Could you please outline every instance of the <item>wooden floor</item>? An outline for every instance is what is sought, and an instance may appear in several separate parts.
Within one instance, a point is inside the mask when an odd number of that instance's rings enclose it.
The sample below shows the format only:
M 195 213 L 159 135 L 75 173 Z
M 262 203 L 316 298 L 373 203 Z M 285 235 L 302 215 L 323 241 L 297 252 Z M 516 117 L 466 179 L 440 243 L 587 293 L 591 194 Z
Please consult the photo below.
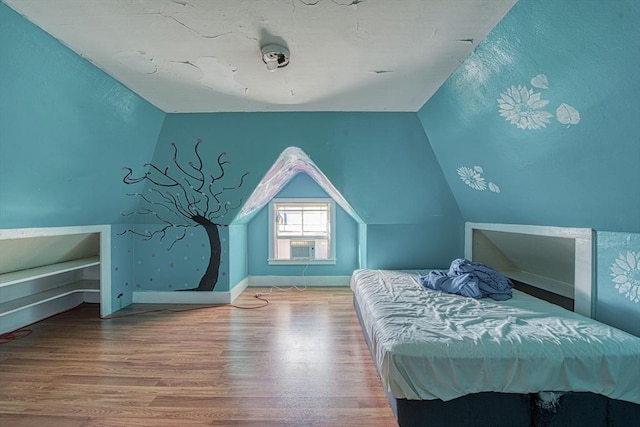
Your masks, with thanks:
M 139 314 L 112 320 L 100 320 L 98 304 L 86 304 L 31 326 L 31 335 L 0 346 L 0 425 L 13 427 L 24 426 L 287 426 L 397 426 L 381 386 L 353 309 L 351 291 L 347 288 L 312 288 L 302 292 L 274 290 L 267 298 L 271 304 L 257 310 L 222 306 L 188 311 Z M 252 297 L 263 289 L 250 288 L 233 304 L 254 307 L 262 302 Z M 159 307 L 136 305 L 114 315 L 130 314 Z M 171 306 L 179 311 L 191 306 Z

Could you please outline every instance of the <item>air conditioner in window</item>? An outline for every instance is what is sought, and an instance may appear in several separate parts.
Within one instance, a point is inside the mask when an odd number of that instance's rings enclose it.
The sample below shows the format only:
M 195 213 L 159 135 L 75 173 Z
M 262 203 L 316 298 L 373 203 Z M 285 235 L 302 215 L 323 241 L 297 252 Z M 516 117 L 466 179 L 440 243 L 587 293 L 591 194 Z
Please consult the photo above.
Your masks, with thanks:
M 299 259 L 311 259 L 315 258 L 315 241 L 292 240 L 290 243 L 290 256 L 292 260 Z

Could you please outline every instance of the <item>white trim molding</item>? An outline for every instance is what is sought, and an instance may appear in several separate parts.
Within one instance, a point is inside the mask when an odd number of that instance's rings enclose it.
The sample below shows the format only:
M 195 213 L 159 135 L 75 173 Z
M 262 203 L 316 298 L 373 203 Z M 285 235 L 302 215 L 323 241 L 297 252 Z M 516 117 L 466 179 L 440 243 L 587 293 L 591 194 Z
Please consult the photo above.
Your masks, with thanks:
M 342 287 L 349 286 L 350 282 L 351 276 L 248 276 L 248 287 L 262 287 L 281 286 L 288 287 L 292 286 L 303 287 Z
M 246 278 L 237 284 L 229 291 L 214 291 L 210 292 L 192 291 L 133 291 L 133 303 L 160 304 L 201 304 L 220 305 L 232 303 L 248 286 L 249 280 Z
M 229 292 L 221 292 L 213 291 L 209 292 L 195 291 L 133 291 L 133 303 L 156 304 L 191 304 L 218 305 L 229 304 L 231 300 Z
M 249 276 L 241 281 L 229 291 L 202 292 L 198 291 L 133 291 L 133 303 L 158 304 L 189 304 L 222 305 L 232 303 L 249 287 L 348 287 L 352 276 Z

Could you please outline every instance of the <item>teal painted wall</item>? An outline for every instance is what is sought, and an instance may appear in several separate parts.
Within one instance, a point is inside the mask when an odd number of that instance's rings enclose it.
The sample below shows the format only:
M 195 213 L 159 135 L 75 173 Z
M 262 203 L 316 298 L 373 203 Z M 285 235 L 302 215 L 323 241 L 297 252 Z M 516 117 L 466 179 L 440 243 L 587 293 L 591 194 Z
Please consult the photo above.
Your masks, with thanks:
M 165 114 L 73 52 L 0 2 L 0 227 L 5 228 L 123 223 L 121 211 L 135 207 L 137 202 L 126 196 L 126 190 L 122 184 L 122 166 L 129 162 L 140 163 L 148 161 L 153 152 Z
M 450 224 L 443 224 L 440 218 L 426 218 L 424 222 L 419 224 L 367 225 L 367 268 L 380 269 L 405 269 L 409 270 L 422 269 L 447 269 L 453 259 L 463 256 L 460 247 L 464 239 L 464 230 Z
M 249 171 L 245 186 L 237 193 L 237 197 L 247 197 L 284 149 L 290 146 L 300 147 L 325 174 L 367 224 L 419 224 L 424 222 L 426 217 L 443 217 L 442 222 L 455 222 L 458 209 L 416 115 L 412 113 L 214 113 L 210 114 L 171 114 L 166 117 L 154 157 L 154 164 L 170 164 L 172 155 L 170 143 L 175 142 L 185 153 L 192 149 L 197 138 L 204 139 L 203 156 L 217 156 L 222 150 L 227 152 L 227 159 L 233 163 L 229 169 L 236 177 L 244 171 Z M 230 194 L 229 199 L 237 199 Z
M 1 134 L 0 225 L 5 228 L 109 223 L 144 229 L 149 218 L 121 215 L 137 210 L 140 199 L 126 194 L 142 191 L 142 185 L 123 185 L 124 165 L 137 170 L 151 158 L 158 164 L 171 163 L 172 153 L 169 143 L 175 140 L 182 152 L 189 153 L 199 136 L 205 140 L 207 161 L 226 149 L 229 153 L 231 182 L 247 169 L 252 173 L 241 190 L 227 194 L 234 205 L 247 197 L 281 151 L 288 146 L 297 145 L 309 153 L 344 195 L 360 207 L 367 221 L 382 229 L 400 223 L 460 231 L 463 225 L 457 208 L 415 114 L 321 113 L 168 115 L 169 120 L 157 137 L 166 115 L 142 99 L 6 7 L 0 4 L 2 28 Z M 129 253 L 128 245 L 133 248 L 133 268 L 125 267 L 121 259 L 116 273 L 118 294 L 130 287 L 137 289 L 173 289 L 191 286 L 201 273 L 203 234 L 196 228 L 188 241 L 175 246 L 171 253 L 156 240 L 147 242 L 138 237 L 113 235 L 114 246 Z M 219 290 L 229 289 L 229 267 L 222 267 Z M 462 239 L 448 252 L 443 250 L 442 257 L 450 258 L 461 252 Z M 187 261 L 191 263 L 179 275 L 170 266 Z M 224 247 L 223 262 L 228 263 L 228 243 Z M 384 253 L 385 239 L 380 239 L 379 253 Z M 243 266 L 233 273 L 241 281 Z M 425 258 L 413 255 L 413 261 L 423 263 Z M 50 64 L 46 73 L 42 73 L 41 63 Z M 430 242 L 427 246 L 438 248 L 441 242 Z M 243 265 L 242 255 L 237 255 L 238 265 Z M 123 274 L 132 270 L 132 278 Z
M 596 319 L 619 328 L 640 337 L 640 233 L 597 232 L 597 277 L 598 287 L 597 292 Z
M 112 296 L 111 307 L 112 311 L 117 311 L 131 304 L 133 300 L 134 282 L 135 273 L 133 254 L 133 236 L 129 234 L 121 235 L 125 231 L 133 226 L 130 224 L 114 224 L 111 228 L 111 292 Z
M 413 268 L 429 266 L 443 266 L 463 253 L 463 221 L 417 116 L 411 113 L 217 113 L 213 114 L 172 114 L 166 116 L 152 162 L 160 168 L 172 166 L 174 153 L 171 143 L 176 143 L 178 158 L 195 161 L 194 146 L 199 138 L 203 140 L 199 152 L 205 163 L 212 164 L 213 173 L 218 155 L 224 151 L 230 164 L 225 166 L 224 186 L 235 187 L 243 173 L 249 172 L 241 188 L 226 191 L 219 197 L 222 205 L 236 206 L 248 197 L 283 150 L 294 145 L 304 150 L 364 220 L 373 227 L 367 226 L 366 246 L 362 252 L 376 261 L 368 266 L 383 266 L 387 268 Z M 167 264 L 168 260 L 158 261 L 150 253 L 158 254 L 153 243 L 136 238 L 136 259 L 147 265 L 144 269 L 146 277 L 135 283 L 141 289 L 166 290 L 169 284 L 164 275 L 156 275 L 163 278 L 162 283 L 154 282 L 150 273 Z M 171 257 L 193 259 L 192 249 L 200 245 L 203 238 L 196 227 L 193 236 L 173 247 Z M 233 272 L 234 282 L 242 280 L 242 259 L 231 268 L 226 266 L 215 290 L 229 290 L 229 271 Z M 233 209 L 218 222 L 227 226 L 238 211 Z M 136 222 L 152 224 L 152 218 L 138 217 Z M 399 238 L 393 231 L 399 229 L 405 231 Z M 139 170 L 140 165 L 129 162 L 128 166 Z M 222 247 L 229 253 L 228 240 Z M 190 250 L 184 245 L 192 238 Z M 390 253 L 389 247 L 402 252 Z M 172 288 L 179 282 L 172 278 Z
M 494 222 L 594 228 L 597 232 L 596 262 L 598 266 L 596 316 L 599 320 L 637 334 L 640 323 L 640 302 L 619 293 L 612 281 L 610 267 L 622 253 L 640 254 L 640 241 L 636 238 L 640 228 L 640 74 L 640 2 L 633 0 L 591 1 L 520 0 L 468 59 L 458 68 L 418 113 L 419 117 L 465 220 L 476 222 Z M 632 283 L 638 284 L 635 270 Z
M 640 83 L 640 2 L 633 0 L 593 1 L 520 0 L 467 60 L 463 62 L 438 91 L 421 109 L 418 114 L 465 220 L 479 222 L 498 222 L 583 227 L 612 231 L 640 232 Z M 516 122 L 505 120 L 514 117 Z
M 205 140 L 204 156 L 209 162 L 226 149 L 231 183 L 245 171 L 251 172 L 241 189 L 226 192 L 223 202 L 245 200 L 285 147 L 301 146 L 367 223 L 359 227 L 362 259 L 369 268 L 446 267 L 451 259 L 463 254 L 463 221 L 518 223 L 595 228 L 598 232 L 598 316 L 604 321 L 628 329 L 629 310 L 637 314 L 639 305 L 616 290 L 610 268 L 623 251 L 640 252 L 635 236 L 640 230 L 640 79 L 640 3 L 632 0 L 565 2 L 550 0 L 520 0 L 485 40 L 417 114 L 409 113 L 263 113 L 165 114 L 0 3 L 0 228 L 116 223 L 113 239 L 113 292 L 130 301 L 132 289 L 168 290 L 196 285 L 208 253 L 205 235 L 200 228 L 169 252 L 166 243 L 117 233 L 129 228 L 148 229 L 148 218 L 121 216 L 138 208 L 140 199 L 125 194 L 142 190 L 142 186 L 124 186 L 122 165 L 138 169 L 151 159 L 158 164 L 171 164 L 171 141 L 187 154 L 199 137 Z M 245 229 L 237 230 L 242 238 L 229 247 L 229 228 L 222 227 L 223 253 L 219 290 L 227 290 L 249 274 Z M 236 211 L 220 221 L 226 225 Z
M 132 238 L 118 236 L 119 223 L 128 221 L 120 213 L 136 208 L 138 201 L 126 196 L 126 187 L 122 182 L 122 166 L 129 162 L 143 163 L 152 156 L 165 114 L 16 13 L 0 2 L 0 228 L 10 228 L 105 224 L 115 224 L 112 235 L 112 309 L 116 310 L 131 303 L 134 277 Z
M 133 264 L 134 268 L 133 291 L 172 291 L 196 288 L 206 269 L 210 255 L 210 248 L 206 234 L 201 227 L 193 227 L 188 230 L 185 238 L 176 243 L 170 248 L 175 236 L 181 234 L 181 230 L 168 230 L 165 238 L 161 239 L 157 236 L 150 240 L 146 240 L 138 236 L 133 235 Z M 215 287 L 215 291 L 229 291 L 229 248 L 228 244 L 229 232 L 228 227 L 221 227 L 219 231 L 223 250 L 220 266 L 219 280 Z M 135 224 L 133 228 L 136 232 L 143 233 L 156 228 L 158 224 Z M 124 237 L 132 236 L 128 232 Z
M 336 252 L 337 260 L 335 265 L 269 265 L 267 261 L 269 254 L 268 223 L 268 205 L 263 208 L 259 212 L 248 225 L 248 248 L 249 276 L 267 276 L 271 275 L 290 276 L 301 276 L 303 271 L 305 276 L 350 276 L 354 269 L 358 269 L 358 223 L 336 204 L 335 232 L 336 236 Z M 311 178 L 306 173 L 299 173 L 275 196 L 274 200 L 278 198 L 329 198 L 328 194 Z
M 247 224 L 234 225 L 229 225 L 229 288 L 231 289 L 243 280 L 249 275 L 248 264 L 248 228 Z

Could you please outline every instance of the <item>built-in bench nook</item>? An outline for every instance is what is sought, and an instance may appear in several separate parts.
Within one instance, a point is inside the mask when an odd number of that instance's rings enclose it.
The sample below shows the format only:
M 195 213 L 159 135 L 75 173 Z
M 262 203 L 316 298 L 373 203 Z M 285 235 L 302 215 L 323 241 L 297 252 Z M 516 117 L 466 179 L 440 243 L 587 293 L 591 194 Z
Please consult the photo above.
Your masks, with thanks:
M 465 257 L 473 261 L 489 265 L 516 282 L 539 292 L 548 292 L 571 300 L 571 310 L 588 317 L 595 317 L 594 302 L 594 289 L 595 285 L 594 264 L 593 230 L 589 228 L 576 228 L 528 225 L 484 223 L 467 222 L 465 233 Z M 534 295 L 540 298 L 547 299 L 544 295 Z M 558 305 L 564 305 L 557 301 L 551 301 Z
M 33 228 L 21 229 L 0 229 L 0 333 L 9 332 L 70 309 L 84 302 L 100 304 L 102 317 L 111 313 L 110 258 L 110 226 L 105 225 L 89 226 Z

